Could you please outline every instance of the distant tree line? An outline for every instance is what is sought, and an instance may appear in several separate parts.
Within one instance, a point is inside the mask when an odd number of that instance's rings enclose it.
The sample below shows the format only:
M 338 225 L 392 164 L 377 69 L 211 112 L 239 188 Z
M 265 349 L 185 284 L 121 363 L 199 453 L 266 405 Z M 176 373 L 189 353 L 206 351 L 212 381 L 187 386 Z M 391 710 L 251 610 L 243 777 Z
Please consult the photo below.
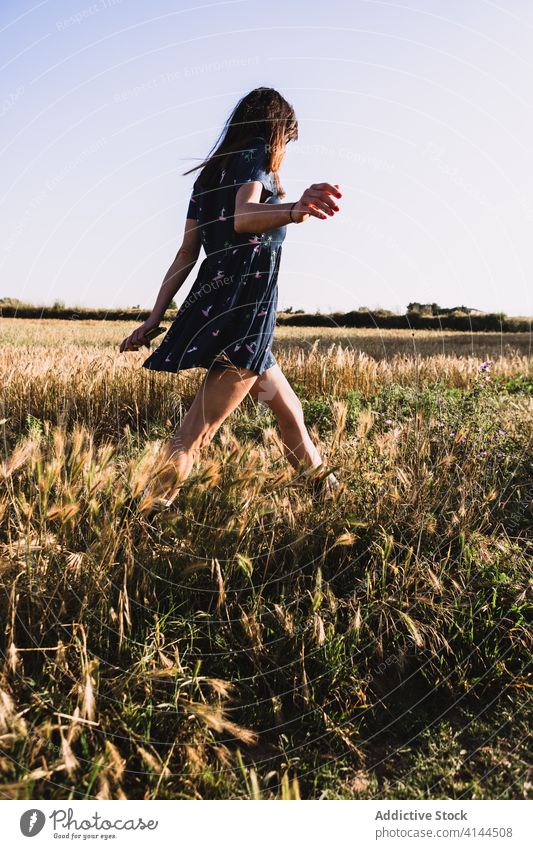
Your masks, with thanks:
M 467 314 L 465 315 L 484 315 L 483 311 L 465 306 L 464 305 L 455 307 L 448 308 L 439 306 L 437 303 L 428 304 L 424 304 L 417 302 L 410 302 L 407 306 L 407 313 L 416 313 L 422 315 L 431 315 L 435 316 L 440 315 Z
M 488 313 L 464 306 L 449 308 L 440 307 L 437 303 L 425 304 L 410 302 L 404 315 L 387 310 L 361 307 L 351 312 L 309 313 L 289 307 L 277 314 L 277 324 L 281 326 L 376 328 L 385 329 L 437 329 L 469 331 L 487 331 L 510 332 L 531 331 L 531 319 L 526 317 L 511 317 L 502 312 Z M 51 306 L 37 306 L 11 298 L 2 298 L 0 302 L 0 317 L 7 317 L 74 320 L 127 320 L 143 322 L 151 311 L 142 309 L 137 305 L 131 308 L 113 309 L 71 307 L 67 308 L 62 301 L 57 301 Z M 176 314 L 176 305 L 173 300 L 166 314 L 165 321 L 172 321 Z
M 448 315 L 437 315 L 408 312 L 403 315 L 377 310 L 373 311 L 369 310 L 363 311 L 358 310 L 346 313 L 315 314 L 288 314 L 278 313 L 277 324 L 281 326 L 287 325 L 307 327 L 340 327 L 392 329 L 427 329 L 468 331 L 531 332 L 531 319 L 518 317 L 508 317 L 502 313 L 467 314 L 454 312 Z

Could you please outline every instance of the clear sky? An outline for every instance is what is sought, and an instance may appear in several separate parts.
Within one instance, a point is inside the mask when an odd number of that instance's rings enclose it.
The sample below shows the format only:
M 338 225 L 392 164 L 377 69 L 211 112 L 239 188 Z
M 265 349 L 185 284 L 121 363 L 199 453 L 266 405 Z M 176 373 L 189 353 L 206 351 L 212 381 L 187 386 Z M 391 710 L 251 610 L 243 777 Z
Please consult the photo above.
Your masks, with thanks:
M 193 177 L 180 174 L 208 152 L 238 98 L 257 85 L 275 86 L 294 106 L 299 122 L 299 141 L 289 144 L 280 175 L 289 200 L 296 200 L 309 183 L 325 180 L 342 186 L 341 212 L 333 219 L 288 227 L 279 279 L 279 306 L 327 311 L 382 307 L 402 312 L 410 301 L 468 306 L 515 315 L 532 315 L 533 155 L 532 85 L 533 5 L 529 0 L 351 0 L 323 2 L 312 0 L 149 0 L 2 0 L 0 7 L 1 122 L 0 251 L 0 297 L 13 296 L 44 305 L 60 299 L 68 305 L 151 307 L 180 242 Z M 176 300 L 183 301 L 194 279 L 194 270 Z

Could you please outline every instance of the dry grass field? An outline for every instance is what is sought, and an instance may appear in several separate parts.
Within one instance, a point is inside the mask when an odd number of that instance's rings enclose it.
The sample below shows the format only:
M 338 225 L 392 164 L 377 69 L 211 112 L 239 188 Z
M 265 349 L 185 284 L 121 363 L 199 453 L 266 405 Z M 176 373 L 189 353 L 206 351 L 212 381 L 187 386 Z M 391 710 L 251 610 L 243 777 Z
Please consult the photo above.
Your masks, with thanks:
M 1 319 L 0 596 L 0 795 L 9 798 L 324 798 L 527 798 L 533 787 L 527 745 L 530 717 L 530 605 L 533 502 L 531 337 L 527 334 L 453 333 L 279 328 L 274 345 L 275 356 L 301 398 L 307 423 L 343 487 L 336 500 L 303 489 L 285 460 L 271 413 L 248 398 L 221 429 L 170 509 L 146 512 L 141 495 L 160 442 L 178 423 L 200 383 L 202 369 L 170 375 L 140 369 L 146 350 L 121 356 L 117 345 L 131 330 L 129 323 Z

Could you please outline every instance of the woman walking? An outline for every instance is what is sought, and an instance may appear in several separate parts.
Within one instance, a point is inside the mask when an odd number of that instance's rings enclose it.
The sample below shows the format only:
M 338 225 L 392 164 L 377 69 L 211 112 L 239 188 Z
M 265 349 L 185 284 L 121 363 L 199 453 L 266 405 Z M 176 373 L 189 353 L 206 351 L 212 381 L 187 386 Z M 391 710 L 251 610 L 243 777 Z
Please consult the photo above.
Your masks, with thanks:
M 163 444 L 155 469 L 157 481 L 150 493 L 167 503 L 171 477 L 181 481 L 188 476 L 201 449 L 210 443 L 218 428 L 248 394 L 270 406 L 278 422 L 286 456 L 295 469 L 308 474 L 324 465 L 305 425 L 301 403 L 277 363 L 271 349 L 276 317 L 278 271 L 288 224 L 300 224 L 313 217 L 325 220 L 339 210 L 336 199 L 341 197 L 338 185 L 324 183 L 312 184 L 295 202 L 280 202 L 285 195 L 278 174 L 287 143 L 298 138 L 298 126 L 292 106 L 274 89 L 262 87 L 252 90 L 238 102 L 207 159 L 186 173 L 201 169 L 195 181 L 189 203 L 182 245 L 167 273 L 150 317 L 120 344 L 120 352 L 150 347 L 145 334 L 158 326 L 176 292 L 181 288 L 198 258 L 202 246 L 206 254 L 192 288 L 158 348 L 142 363 L 145 369 L 172 372 L 201 366 L 208 369 L 201 386 L 178 430 Z M 339 485 L 332 473 L 325 480 L 331 488 Z

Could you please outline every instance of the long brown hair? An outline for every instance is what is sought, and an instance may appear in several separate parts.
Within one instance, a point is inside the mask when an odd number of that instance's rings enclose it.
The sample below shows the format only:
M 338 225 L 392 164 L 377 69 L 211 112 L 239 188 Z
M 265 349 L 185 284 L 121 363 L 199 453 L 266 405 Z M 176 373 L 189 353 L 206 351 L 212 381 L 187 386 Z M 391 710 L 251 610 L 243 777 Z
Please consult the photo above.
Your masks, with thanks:
M 185 172 L 185 175 L 202 168 L 197 180 L 198 186 L 208 189 L 211 179 L 217 171 L 221 169 L 233 153 L 245 148 L 247 141 L 256 136 L 262 136 L 266 139 L 267 160 L 266 169 L 273 172 L 277 191 L 280 198 L 285 197 L 285 192 L 279 181 L 278 171 L 284 156 L 287 141 L 298 139 L 298 125 L 293 108 L 276 89 L 265 87 L 257 87 L 241 98 L 233 110 L 215 144 L 204 161 Z

